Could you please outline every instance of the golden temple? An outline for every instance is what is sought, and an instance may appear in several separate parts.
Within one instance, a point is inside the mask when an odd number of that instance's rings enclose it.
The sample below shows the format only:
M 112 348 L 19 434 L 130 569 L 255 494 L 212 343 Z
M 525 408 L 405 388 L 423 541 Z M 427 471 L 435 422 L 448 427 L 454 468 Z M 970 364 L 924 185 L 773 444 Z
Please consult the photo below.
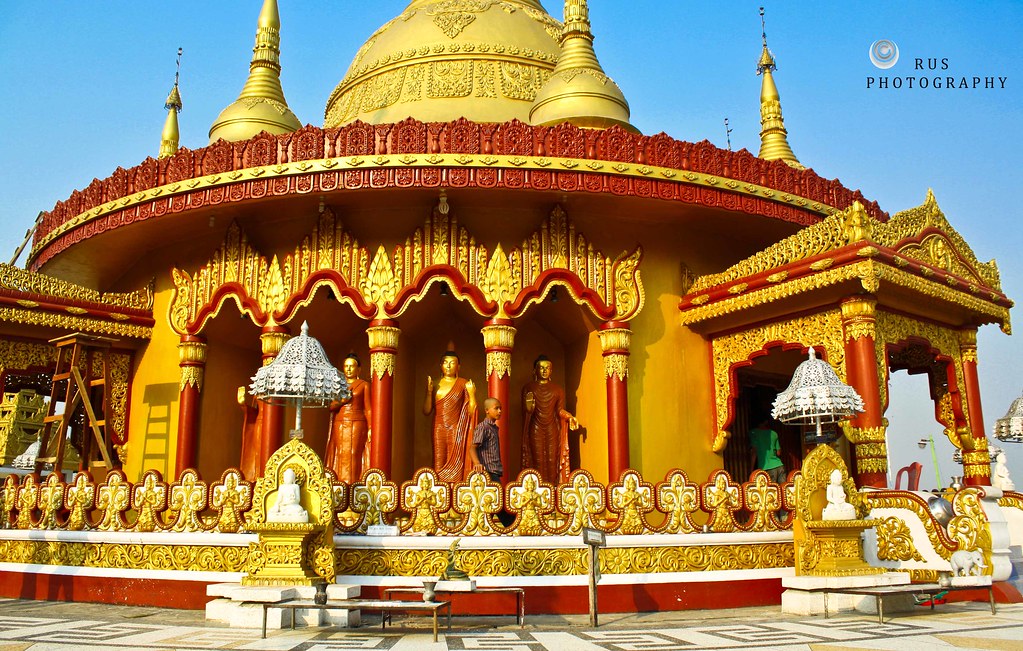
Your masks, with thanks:
M 585 577 L 584 551 L 558 543 L 590 526 L 619 537 L 601 556 L 604 574 L 658 575 L 643 603 L 617 592 L 610 601 L 622 609 L 693 607 L 715 584 L 701 572 L 727 572 L 750 587 L 720 606 L 776 602 L 783 573 L 794 569 L 792 480 L 777 485 L 753 467 L 748 434 L 812 346 L 864 400 L 865 411 L 833 433 L 845 463 L 865 503 L 891 511 L 875 533 L 875 560 L 926 578 L 957 549 L 980 545 L 997 575 L 1008 567 L 978 501 L 1023 516 L 1023 495 L 993 495 L 977 371 L 977 329 L 990 323 L 1010 332 L 1009 309 L 995 262 L 982 263 L 928 192 L 921 206 L 891 215 L 861 194 L 804 166 L 790 147 L 766 36 L 756 70 L 762 77 L 760 155 L 638 132 L 612 61 L 599 62 L 593 36 L 610 28 L 585 0 L 565 0 L 554 16 L 537 0 L 417 0 L 367 38 L 327 101 L 322 126 L 303 126 L 284 98 L 281 27 L 289 15 L 275 0 L 264 0 L 256 18 L 255 46 L 238 97 L 210 122 L 209 144 L 192 150 L 178 142 L 179 83 L 166 99 L 167 121 L 152 157 L 117 169 L 56 203 L 39 221 L 26 269 L 0 265 L 0 442 L 6 462 L 19 456 L 39 430 L 68 441 L 67 477 L 36 462 L 33 473 L 10 475 L 0 489 L 0 560 L 37 568 L 89 567 L 93 576 L 153 581 L 159 588 L 150 602 L 196 607 L 202 585 L 251 571 L 268 485 L 275 487 L 293 408 L 257 401 L 244 393 L 256 368 L 271 363 L 304 321 L 339 368 L 350 352 L 361 358 L 370 401 L 368 465 L 352 482 L 324 473 L 321 460 L 298 450 L 302 486 L 316 486 L 316 576 L 381 587 L 391 578 L 438 574 L 448 542 L 392 547 L 365 544 L 370 525 L 395 523 L 403 534 L 473 537 L 462 556 L 469 574 L 513 586 L 517 577 Z M 967 489 L 953 500 L 960 533 L 937 528 L 918 497 L 886 487 L 888 376 L 899 369 L 927 375 L 938 422 L 963 455 Z M 461 375 L 506 406 L 498 423 L 504 469 L 498 482 L 475 473 L 451 483 L 438 478 L 429 416 L 420 409 L 426 382 L 448 350 L 457 351 Z M 522 464 L 525 414 L 520 391 L 545 355 L 579 428 L 568 433 L 569 480 L 555 483 Z M 331 412 L 310 410 L 304 414 L 304 443 L 323 458 L 332 428 Z M 797 428 L 778 425 L 785 467 L 794 472 L 812 448 Z M 539 583 L 539 612 L 559 612 L 558 595 L 584 583 Z M 70 573 L 29 570 L 39 595 Z M 22 575 L 9 566 L 0 576 L 7 592 Z M 60 418 L 52 406 L 62 395 L 76 412 Z M 202 573 L 210 578 L 176 580 L 155 572 Z M 20 535 L 26 530 L 53 531 L 48 543 Z M 180 535 L 133 542 L 121 533 Z M 116 579 L 96 598 L 120 600 Z M 671 596 L 679 581 L 692 587 L 685 602 Z

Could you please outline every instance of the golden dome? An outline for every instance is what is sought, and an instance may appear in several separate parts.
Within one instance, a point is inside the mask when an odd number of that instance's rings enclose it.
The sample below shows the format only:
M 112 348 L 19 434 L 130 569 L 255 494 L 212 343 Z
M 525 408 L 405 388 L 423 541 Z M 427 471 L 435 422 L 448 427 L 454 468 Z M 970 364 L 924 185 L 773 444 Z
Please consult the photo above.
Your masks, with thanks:
M 527 123 L 533 99 L 552 73 L 558 59 L 562 25 L 545 11 L 539 0 L 413 0 L 401 15 L 381 27 L 363 44 L 346 74 L 327 102 L 324 124 L 329 129 L 358 119 L 370 123 L 396 122 L 411 116 L 422 121 L 448 121 L 464 117 L 479 122 L 503 122 L 516 119 Z
M 237 100 L 223 110 L 210 128 L 210 144 L 220 139 L 231 141 L 247 140 L 264 131 L 274 134 L 290 133 L 301 128 L 302 124 L 288 106 L 283 93 L 280 78 L 280 18 L 276 0 L 264 0 L 257 24 L 256 40 L 248 78 Z
M 617 125 L 634 132 L 639 131 L 630 124 L 630 108 L 620 88 L 603 70 L 595 54 L 586 0 L 566 0 L 564 4 L 565 23 L 561 57 L 550 79 L 539 92 L 530 112 L 530 123 L 540 125 L 550 125 L 565 122 L 588 128 L 606 128 Z

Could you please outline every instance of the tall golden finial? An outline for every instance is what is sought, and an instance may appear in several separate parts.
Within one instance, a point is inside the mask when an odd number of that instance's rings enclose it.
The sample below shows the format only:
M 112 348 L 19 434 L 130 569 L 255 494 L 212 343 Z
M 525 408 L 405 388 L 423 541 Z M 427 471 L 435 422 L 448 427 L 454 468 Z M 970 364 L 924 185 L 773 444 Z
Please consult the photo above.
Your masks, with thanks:
M 757 74 L 763 76 L 760 100 L 761 106 L 761 147 L 758 157 L 767 160 L 780 160 L 797 169 L 805 169 L 796 157 L 787 141 L 787 131 L 784 124 L 778 91 L 773 79 L 773 73 L 777 68 L 775 60 L 767 45 L 764 7 L 760 7 L 762 30 L 763 51 L 757 66 Z
M 594 52 L 587 0 L 564 0 L 564 26 L 559 60 L 550 78 L 537 94 L 530 112 L 530 122 L 537 125 L 549 125 L 567 121 L 578 126 L 594 128 L 606 128 L 616 124 L 634 132 L 639 131 L 629 123 L 630 109 L 622 91 L 604 72 Z
M 174 84 L 165 102 L 165 108 L 168 112 L 163 129 L 158 157 L 163 158 L 171 156 L 177 152 L 179 145 L 178 113 L 182 110 L 183 106 L 179 90 L 179 84 L 181 61 L 183 49 L 179 47 L 177 53 L 176 70 Z
M 287 105 L 280 80 L 280 18 L 276 0 L 264 0 L 259 17 L 249 76 L 237 100 L 223 110 L 210 129 L 210 143 L 221 139 L 232 141 L 246 140 L 264 131 L 274 134 L 290 133 L 301 128 L 301 123 Z

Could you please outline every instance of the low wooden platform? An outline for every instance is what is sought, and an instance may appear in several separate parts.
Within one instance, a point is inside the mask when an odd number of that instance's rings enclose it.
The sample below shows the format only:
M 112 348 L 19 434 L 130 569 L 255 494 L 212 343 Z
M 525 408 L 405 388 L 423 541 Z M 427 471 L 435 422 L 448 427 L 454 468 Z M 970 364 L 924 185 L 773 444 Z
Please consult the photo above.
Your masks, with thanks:
M 825 619 L 829 617 L 828 601 L 827 597 L 829 593 L 856 595 L 874 596 L 876 600 L 876 608 L 878 616 L 878 623 L 883 625 L 883 599 L 888 596 L 909 594 L 928 597 L 931 602 L 931 609 L 934 610 L 934 595 L 944 592 L 948 592 L 964 590 L 977 590 L 986 589 L 989 594 L 989 600 L 992 614 L 997 613 L 992 585 L 956 586 L 945 587 L 935 583 L 917 584 L 889 585 L 865 587 L 839 588 L 819 588 L 807 590 L 811 592 L 824 592 Z
M 381 611 L 381 628 L 385 627 L 390 618 L 390 614 L 394 612 L 416 613 L 421 612 L 432 614 L 433 622 L 433 642 L 438 640 L 438 614 L 446 609 L 447 615 L 447 630 L 451 629 L 451 601 L 432 601 L 434 602 L 365 599 L 348 599 L 344 600 L 330 600 L 322 605 L 310 600 L 291 600 L 272 603 L 263 603 L 263 618 L 262 637 L 266 638 L 266 622 L 268 609 L 272 608 L 291 609 L 291 629 L 295 628 L 295 609 L 302 609 Z
M 478 587 L 471 591 L 445 590 L 439 589 L 435 590 L 436 594 L 452 595 L 459 594 L 498 593 L 507 593 L 516 595 L 516 617 L 518 626 L 524 626 L 525 608 L 525 592 L 524 588 L 518 587 Z M 383 594 L 385 599 L 389 598 L 394 594 L 417 594 L 421 595 L 425 592 L 424 588 L 418 587 L 394 587 L 384 589 Z

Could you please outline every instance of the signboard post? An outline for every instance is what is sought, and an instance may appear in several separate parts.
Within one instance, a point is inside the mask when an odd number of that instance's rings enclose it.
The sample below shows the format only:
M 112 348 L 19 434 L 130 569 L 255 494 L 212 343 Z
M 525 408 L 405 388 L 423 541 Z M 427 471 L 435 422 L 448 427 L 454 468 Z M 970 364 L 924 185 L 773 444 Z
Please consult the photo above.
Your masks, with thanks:
M 590 626 L 596 628 L 598 623 L 597 584 L 600 579 L 600 574 L 598 549 L 606 545 L 606 538 L 604 532 L 590 528 L 582 528 L 582 535 L 583 541 L 589 548 L 589 618 Z

